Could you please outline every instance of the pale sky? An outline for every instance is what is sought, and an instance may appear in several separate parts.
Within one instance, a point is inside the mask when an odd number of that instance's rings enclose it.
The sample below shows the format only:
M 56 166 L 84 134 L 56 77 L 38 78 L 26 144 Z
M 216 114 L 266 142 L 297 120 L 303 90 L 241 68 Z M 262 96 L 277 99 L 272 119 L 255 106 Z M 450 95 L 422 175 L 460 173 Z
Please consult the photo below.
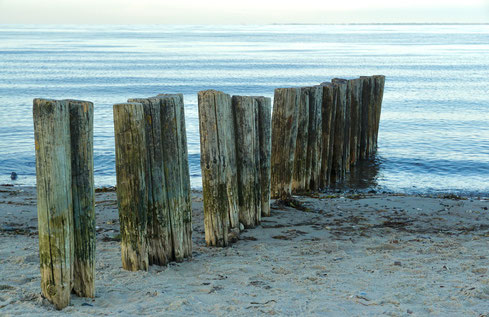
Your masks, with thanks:
M 436 23 L 454 22 L 459 23 L 489 23 L 489 0 L 334 0 L 236 0 L 177 0 L 171 1 L 159 0 L 0 0 L 0 23 L 85 24 L 259 24 L 282 23 Z

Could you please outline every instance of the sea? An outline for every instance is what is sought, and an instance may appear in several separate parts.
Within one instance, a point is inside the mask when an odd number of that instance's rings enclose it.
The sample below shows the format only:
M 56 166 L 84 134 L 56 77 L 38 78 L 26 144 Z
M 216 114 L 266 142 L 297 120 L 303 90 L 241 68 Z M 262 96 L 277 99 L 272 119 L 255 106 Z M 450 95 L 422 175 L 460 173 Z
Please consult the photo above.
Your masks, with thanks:
M 371 160 L 360 163 L 343 187 L 358 190 L 414 194 L 449 194 L 476 196 L 489 196 L 489 25 L 405 24 L 302 25 L 5 25 L 0 25 L 0 183 L 27 186 L 35 185 L 35 159 L 32 108 L 32 100 L 37 97 L 59 99 L 72 98 L 92 101 L 95 105 L 94 149 L 96 186 L 112 186 L 116 184 L 112 105 L 136 97 L 147 97 L 162 93 L 184 93 L 191 184 L 194 189 L 201 188 L 197 94 L 199 90 L 216 89 L 232 95 L 262 95 L 273 98 L 274 88 L 313 85 L 338 77 L 350 79 L 363 75 L 383 74 L 386 80 L 380 125 L 377 156 Z M 9 177 L 13 171 L 19 176 L 15 181 Z

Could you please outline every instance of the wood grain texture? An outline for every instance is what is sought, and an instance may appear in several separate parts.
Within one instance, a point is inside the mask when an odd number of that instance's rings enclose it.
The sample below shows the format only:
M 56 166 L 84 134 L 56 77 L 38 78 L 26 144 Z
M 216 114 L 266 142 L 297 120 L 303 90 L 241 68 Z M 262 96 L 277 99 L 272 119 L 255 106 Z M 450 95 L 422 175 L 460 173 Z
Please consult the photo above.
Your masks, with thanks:
M 62 309 L 70 303 L 70 295 L 72 288 L 73 260 L 74 256 L 73 227 L 73 204 L 71 186 L 72 182 L 69 107 L 67 101 L 61 101 L 41 99 L 33 99 L 33 109 L 36 161 L 38 227 L 39 233 L 39 247 L 42 295 L 52 302 L 57 309 Z
M 163 157 L 167 195 L 170 212 L 170 218 L 173 255 L 173 259 L 179 262 L 192 255 L 192 215 L 190 195 L 190 179 L 188 165 L 188 155 L 185 123 L 184 102 L 182 94 L 161 94 L 156 97 L 159 99 L 161 108 L 161 130 L 163 150 Z
M 306 192 L 308 189 L 307 185 L 309 178 L 307 167 L 308 144 L 309 136 L 309 117 L 310 113 L 309 108 L 310 95 L 311 91 L 310 87 L 299 88 L 300 98 L 299 96 L 298 112 L 296 120 L 297 120 L 297 132 L 294 158 L 294 162 L 291 188 L 292 192 L 298 194 Z
M 205 238 L 208 246 L 228 246 L 228 235 L 239 233 L 238 189 L 237 182 L 236 151 L 234 125 L 234 118 L 232 110 L 231 97 L 223 92 L 212 90 L 198 92 L 199 123 L 201 151 L 201 163 L 203 186 Z
M 149 265 L 147 238 L 148 196 L 148 187 L 146 182 L 148 167 L 148 158 L 145 125 L 144 108 L 141 103 L 121 103 L 113 106 L 114 116 L 115 144 L 117 185 L 117 195 L 121 237 L 121 255 L 123 268 L 130 271 L 147 270 Z
M 272 119 L 272 139 L 271 162 L 271 198 L 288 199 L 291 195 L 292 176 L 294 165 L 294 159 L 298 127 L 298 121 L 300 97 L 300 88 L 279 88 L 274 90 L 274 97 Z
M 321 165 L 322 155 L 322 98 L 323 87 L 319 86 L 308 87 L 309 91 L 309 122 L 307 147 L 306 170 L 306 191 L 315 191 L 319 190 L 320 184 Z
M 155 98 L 133 98 L 128 100 L 129 103 L 139 103 L 143 105 L 144 119 L 144 126 L 146 138 L 146 143 L 145 148 L 148 158 L 145 176 L 145 182 L 148 189 L 148 199 L 147 230 L 148 260 L 150 265 L 167 265 L 173 258 L 173 248 L 171 239 L 170 216 L 170 210 L 167 197 L 166 179 L 164 174 L 165 166 L 163 155 L 163 143 L 161 131 L 162 127 L 161 118 L 161 108 L 159 99 Z
M 359 142 L 361 134 L 361 87 L 362 83 L 360 79 L 353 79 L 348 81 L 348 98 L 350 105 L 351 112 L 350 131 L 350 163 L 352 166 L 355 165 L 359 158 L 360 150 L 360 144 Z
M 238 186 L 238 195 L 239 219 L 245 228 L 254 228 L 261 222 L 261 197 L 260 174 L 260 158 L 259 137 L 258 114 L 258 105 L 254 97 L 248 96 L 232 96 L 232 104 L 234 116 L 236 144 L 236 159 Z
M 326 82 L 322 82 L 321 86 L 323 90 L 322 99 L 322 146 L 320 186 L 321 188 L 325 188 L 329 186 L 331 181 L 331 175 L 333 156 L 334 134 L 335 128 L 336 108 L 336 104 L 334 96 L 334 88 L 332 83 Z
M 71 100 L 65 100 L 69 107 L 70 119 L 71 156 L 72 184 L 73 216 L 74 251 L 73 274 L 73 291 L 80 297 L 89 297 L 94 298 L 95 294 L 95 251 L 96 245 L 95 222 L 95 198 L 94 175 L 93 140 L 94 107 L 92 103 L 87 101 Z
M 271 167 L 271 99 L 269 98 L 259 96 L 261 97 L 254 97 L 258 107 L 259 125 L 260 159 L 260 176 L 261 198 L 261 212 L 262 217 L 267 217 L 271 215 L 270 206 L 270 189 Z
M 332 167 L 332 174 L 331 181 L 336 183 L 341 182 L 344 180 L 346 168 L 345 161 L 345 133 L 346 119 L 345 115 L 346 109 L 346 91 L 347 85 L 346 80 L 338 79 L 334 79 L 332 80 L 334 91 L 334 97 L 336 105 L 334 140 L 333 148 Z
M 373 141 L 373 128 L 375 115 L 374 110 L 374 91 L 373 78 L 370 76 L 361 76 L 362 84 L 362 125 L 361 152 L 361 159 L 369 159 L 372 153 Z
M 375 112 L 373 138 L 373 145 L 372 150 L 374 155 L 376 153 L 378 144 L 378 136 L 380 124 L 381 111 L 384 91 L 385 81 L 385 76 L 381 75 L 373 75 L 374 87 L 374 106 Z

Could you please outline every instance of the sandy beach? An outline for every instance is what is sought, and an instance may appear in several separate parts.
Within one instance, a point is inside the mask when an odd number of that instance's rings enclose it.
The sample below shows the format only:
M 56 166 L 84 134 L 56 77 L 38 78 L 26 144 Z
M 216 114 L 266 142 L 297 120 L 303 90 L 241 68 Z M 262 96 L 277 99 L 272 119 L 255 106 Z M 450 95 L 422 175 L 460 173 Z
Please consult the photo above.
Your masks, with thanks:
M 35 187 L 0 186 L 0 316 L 35 315 L 57 316 L 67 314 L 78 316 L 190 315 L 209 316 L 265 315 L 338 316 L 489 316 L 489 202 L 488 198 L 429 197 L 380 194 L 354 195 L 343 193 L 331 195 L 321 194 L 314 197 L 297 197 L 303 208 L 279 205 L 273 201 L 272 217 L 264 218 L 260 227 L 243 232 L 238 241 L 228 248 L 210 248 L 205 246 L 203 227 L 203 204 L 200 192 L 193 192 L 193 259 L 180 263 L 173 263 L 167 267 L 152 266 L 148 272 L 130 272 L 122 270 L 118 237 L 119 224 L 115 191 L 98 192 L 96 196 L 97 236 L 96 299 L 72 297 L 71 305 L 59 312 L 41 297 L 38 251 L 37 218 Z

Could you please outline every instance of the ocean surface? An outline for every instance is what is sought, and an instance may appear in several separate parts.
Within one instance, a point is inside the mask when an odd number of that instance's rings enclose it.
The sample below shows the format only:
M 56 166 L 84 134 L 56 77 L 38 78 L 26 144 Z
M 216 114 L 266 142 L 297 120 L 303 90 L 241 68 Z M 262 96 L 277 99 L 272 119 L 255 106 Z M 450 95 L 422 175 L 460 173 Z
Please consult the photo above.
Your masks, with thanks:
M 38 97 L 61 99 L 70 98 L 89 100 L 95 103 L 95 181 L 98 186 L 115 185 L 115 167 L 112 105 L 134 97 L 147 97 L 162 93 L 184 93 L 191 182 L 194 188 L 201 188 L 198 123 L 197 91 L 208 89 L 218 89 L 230 94 L 262 95 L 272 97 L 274 88 L 317 84 L 335 77 L 353 78 L 361 75 L 386 74 L 386 84 L 380 126 L 378 155 L 372 162 L 364 162 L 353 173 L 347 185 L 368 190 L 372 188 L 394 192 L 432 194 L 449 193 L 487 196 L 489 192 L 489 25 L 312 25 L 222 26 L 171 26 L 165 25 L 119 26 L 0 25 L 0 184 L 35 185 L 35 159 L 33 135 L 32 99 Z M 10 180 L 11 171 L 20 175 L 16 181 Z

